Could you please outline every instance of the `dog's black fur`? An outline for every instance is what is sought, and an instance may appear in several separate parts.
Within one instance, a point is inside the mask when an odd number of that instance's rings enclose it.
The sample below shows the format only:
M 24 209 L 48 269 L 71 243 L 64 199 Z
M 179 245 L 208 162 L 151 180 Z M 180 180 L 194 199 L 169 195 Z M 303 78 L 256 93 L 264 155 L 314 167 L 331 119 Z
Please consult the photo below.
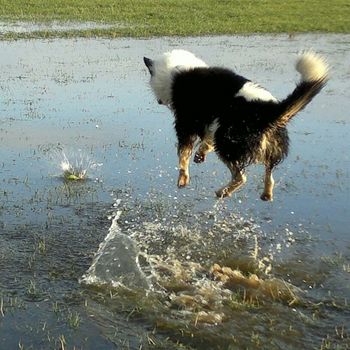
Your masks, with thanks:
M 235 163 L 241 171 L 248 165 L 256 161 L 256 156 L 260 147 L 262 137 L 267 130 L 271 131 L 270 137 L 276 140 L 279 147 L 271 149 L 266 160 L 272 168 L 287 156 L 289 139 L 287 129 L 274 124 L 281 111 L 280 105 L 274 102 L 258 101 L 248 101 L 243 97 L 234 97 L 248 80 L 227 69 L 212 67 L 214 68 L 196 68 L 190 71 L 175 74 L 173 82 L 173 98 L 172 107 L 175 117 L 175 127 L 178 139 L 180 144 L 189 144 L 195 135 L 203 139 L 207 129 L 217 118 L 219 126 L 214 135 L 214 143 L 215 151 L 225 163 Z

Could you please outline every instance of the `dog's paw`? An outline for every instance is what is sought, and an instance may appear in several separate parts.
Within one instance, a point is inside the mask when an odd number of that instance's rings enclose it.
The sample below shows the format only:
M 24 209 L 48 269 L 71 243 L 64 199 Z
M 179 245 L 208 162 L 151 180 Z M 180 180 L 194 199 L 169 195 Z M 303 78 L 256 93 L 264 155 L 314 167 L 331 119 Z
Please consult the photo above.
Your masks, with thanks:
M 194 162 L 196 163 L 200 163 L 204 162 L 206 157 L 205 154 L 197 152 L 196 152 L 194 156 Z
M 264 193 L 260 196 L 261 200 L 266 201 L 273 201 L 273 198 L 272 194 L 268 194 Z
M 220 198 L 230 197 L 232 194 L 226 186 L 225 188 L 223 188 L 215 192 L 217 197 Z
M 178 179 L 177 187 L 182 188 L 188 185 L 189 183 L 189 175 L 182 172 L 180 172 Z

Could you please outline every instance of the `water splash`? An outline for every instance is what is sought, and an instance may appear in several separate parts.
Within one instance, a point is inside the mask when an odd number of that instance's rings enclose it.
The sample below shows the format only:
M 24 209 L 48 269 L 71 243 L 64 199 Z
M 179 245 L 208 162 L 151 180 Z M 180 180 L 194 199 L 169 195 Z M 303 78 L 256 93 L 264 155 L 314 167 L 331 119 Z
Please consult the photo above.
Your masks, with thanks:
M 63 173 L 63 178 L 68 181 L 81 181 L 86 179 L 88 171 L 92 170 L 96 170 L 98 167 L 102 166 L 102 163 L 97 163 L 91 159 L 88 155 L 84 154 L 80 149 L 76 152 L 72 152 L 68 156 L 66 152 L 62 151 L 60 155 L 61 160 L 59 166 Z
M 139 260 L 139 250 L 134 241 L 129 237 L 121 232 L 120 228 L 117 222 L 121 214 L 121 210 L 116 210 L 111 217 L 112 222 L 107 235 L 104 240 L 100 245 L 98 250 L 89 269 L 82 277 L 80 282 L 89 285 L 107 285 L 114 288 L 121 286 L 130 289 L 135 288 L 150 289 L 150 283 L 140 267 Z M 121 201 L 116 201 L 115 208 L 119 205 Z
M 186 225 L 186 218 L 182 217 L 178 223 L 168 221 L 156 222 L 145 221 L 144 217 L 127 228 L 120 223 L 126 218 L 121 216 L 120 199 L 114 205 L 117 211 L 111 216 L 112 222 L 105 240 L 101 244 L 88 271 L 81 279 L 82 283 L 109 289 L 122 287 L 131 290 L 144 290 L 143 296 L 131 300 L 157 319 L 156 323 L 165 325 L 169 322 L 186 322 L 196 325 L 200 323 L 213 324 L 221 323 L 231 317 L 234 307 L 247 307 L 267 302 L 276 301 L 293 306 L 301 300 L 301 290 L 282 280 L 271 276 L 271 259 L 262 255 L 258 237 L 262 237 L 257 225 L 239 219 L 221 222 L 217 217 L 211 227 L 203 231 L 203 226 Z M 151 305 L 146 299 L 151 297 L 159 301 Z M 140 205 L 143 215 L 147 209 Z M 134 216 L 139 216 L 135 209 Z

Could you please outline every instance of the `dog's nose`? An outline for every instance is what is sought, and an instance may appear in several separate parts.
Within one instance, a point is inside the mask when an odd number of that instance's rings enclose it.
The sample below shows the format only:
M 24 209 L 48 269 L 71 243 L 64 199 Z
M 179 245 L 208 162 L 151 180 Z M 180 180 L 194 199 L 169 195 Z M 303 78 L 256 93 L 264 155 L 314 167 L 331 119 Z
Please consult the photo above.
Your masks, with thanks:
M 159 104 L 163 104 L 161 100 L 159 98 L 158 102 Z

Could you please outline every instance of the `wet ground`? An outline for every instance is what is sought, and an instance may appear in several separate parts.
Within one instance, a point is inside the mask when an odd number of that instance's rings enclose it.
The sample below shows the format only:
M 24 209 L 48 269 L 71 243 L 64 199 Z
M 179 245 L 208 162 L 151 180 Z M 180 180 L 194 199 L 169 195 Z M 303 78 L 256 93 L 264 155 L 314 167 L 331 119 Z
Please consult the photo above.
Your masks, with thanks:
M 82 31 L 92 29 L 107 29 L 113 27 L 117 27 L 126 26 L 123 24 L 119 24 L 110 25 L 101 23 L 89 22 L 80 23 L 71 21 L 65 22 L 54 21 L 47 23 L 37 23 L 18 21 L 10 22 L 6 22 L 0 21 L 0 36 L 6 34 L 25 34 L 41 32 L 67 32 Z
M 0 165 L 0 341 L 4 349 L 349 349 L 350 246 L 349 235 L 350 162 L 349 157 L 350 35 L 280 35 L 227 37 L 98 40 L 92 39 L 0 42 L 0 119 L 1 160 Z M 331 80 L 325 89 L 289 126 L 291 145 L 290 157 L 275 172 L 276 187 L 274 203 L 260 202 L 263 168 L 249 168 L 247 185 L 230 199 L 217 200 L 213 192 L 229 179 L 227 171 L 213 153 L 202 165 L 191 164 L 191 183 L 187 189 L 176 189 L 177 165 L 175 139 L 170 112 L 156 103 L 148 86 L 148 74 L 142 63 L 142 56 L 153 57 L 171 48 L 183 48 L 193 51 L 208 63 L 230 67 L 267 88 L 278 98 L 283 98 L 292 90 L 298 77 L 293 65 L 297 52 L 311 48 L 327 57 L 332 68 Z M 60 164 L 68 160 L 74 166 L 88 171 L 85 181 L 66 181 Z

